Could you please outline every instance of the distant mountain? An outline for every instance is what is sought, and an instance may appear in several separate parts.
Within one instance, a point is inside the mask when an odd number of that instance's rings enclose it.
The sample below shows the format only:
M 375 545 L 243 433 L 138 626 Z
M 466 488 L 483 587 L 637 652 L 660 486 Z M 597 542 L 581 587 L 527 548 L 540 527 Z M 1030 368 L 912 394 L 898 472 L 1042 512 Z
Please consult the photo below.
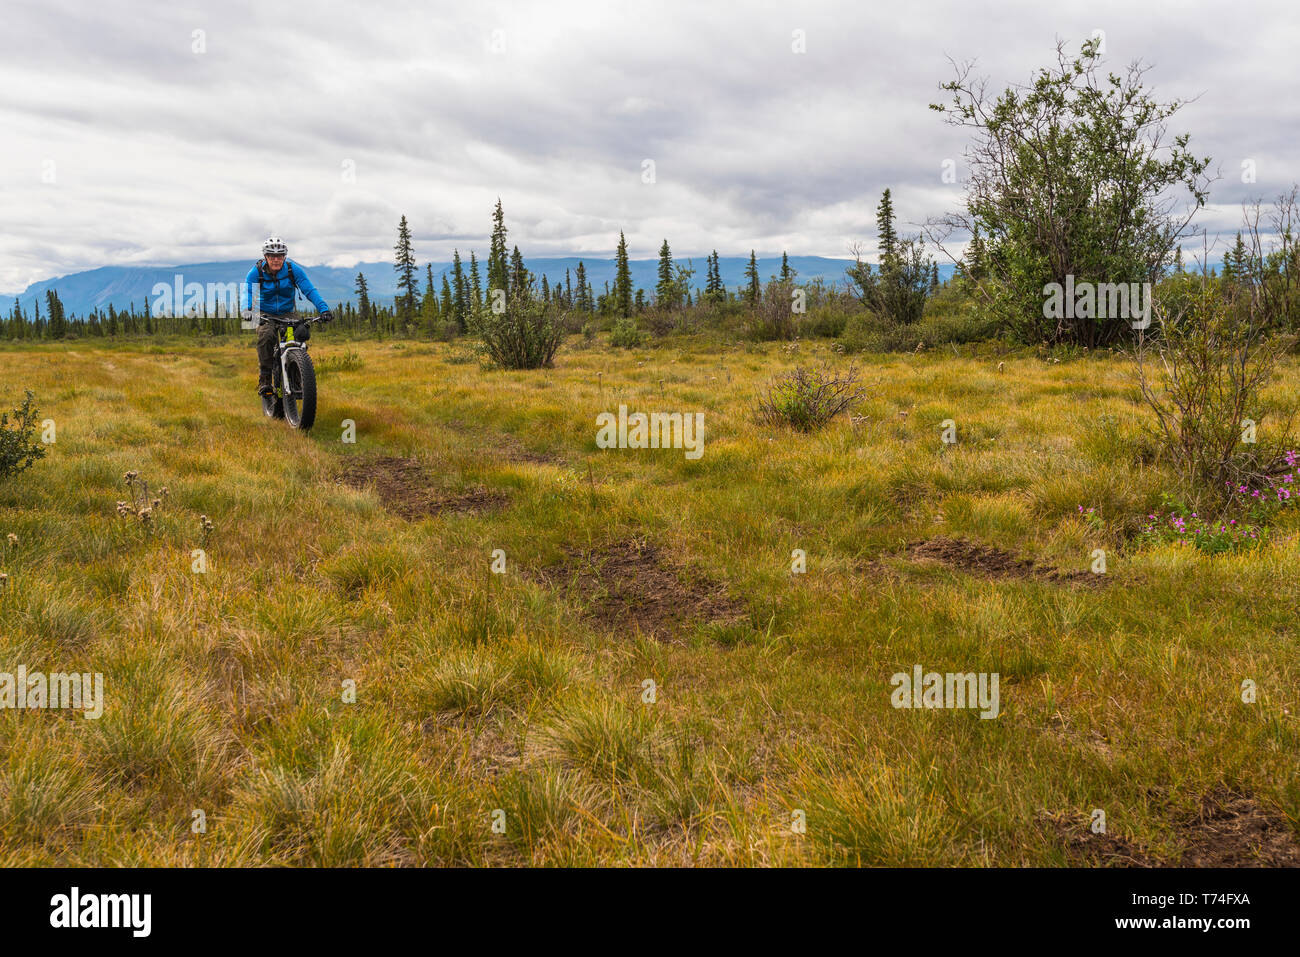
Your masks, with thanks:
M 249 260 L 172 266 L 108 266 L 34 283 L 21 293 L 0 297 L 0 313 L 8 314 L 16 297 L 29 317 L 38 300 L 44 314 L 46 290 L 56 289 L 67 313 L 82 317 L 97 307 L 105 310 L 111 302 L 116 308 L 127 308 L 134 302 L 138 308 L 153 297 L 156 284 L 173 287 L 179 274 L 182 284 L 239 283 L 253 263 Z M 342 267 L 304 265 L 313 283 L 331 306 L 355 300 L 355 280 L 358 273 L 365 275 L 372 300 L 386 302 L 397 296 L 396 275 L 391 263 L 381 262 Z M 551 284 L 564 282 L 566 268 L 572 277 L 580 260 L 597 295 L 601 294 L 607 281 L 613 286 L 616 260 L 576 256 L 571 257 L 526 259 L 525 264 L 539 279 L 545 274 Z M 789 261 L 800 282 L 820 277 L 828 282 L 840 282 L 851 260 L 792 255 Z M 633 288 L 645 288 L 650 295 L 657 281 L 657 259 L 629 261 Z M 748 257 L 721 257 L 720 270 L 724 284 L 732 290 L 744 284 Z M 780 272 L 780 257 L 759 258 L 759 273 L 763 280 Z M 696 272 L 691 281 L 702 289 L 706 270 L 705 257 L 689 257 Z M 442 275 L 451 273 L 451 262 L 433 263 L 435 289 L 440 290 Z M 952 264 L 940 264 L 940 274 L 945 280 L 952 275 Z M 425 269 L 420 267 L 420 290 L 424 289 Z M 480 258 L 480 273 L 486 283 L 485 262 Z M 686 258 L 677 262 L 686 266 Z

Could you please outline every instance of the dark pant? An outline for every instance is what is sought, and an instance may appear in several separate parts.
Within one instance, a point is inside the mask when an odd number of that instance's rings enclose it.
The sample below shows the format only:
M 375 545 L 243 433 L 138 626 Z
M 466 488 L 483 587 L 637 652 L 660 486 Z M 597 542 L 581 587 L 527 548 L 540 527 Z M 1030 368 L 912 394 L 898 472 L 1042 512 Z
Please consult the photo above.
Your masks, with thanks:
M 257 328 L 257 347 L 259 366 L 259 390 L 272 386 L 272 379 L 275 366 L 275 352 L 278 341 L 278 327 L 272 322 L 263 320 Z

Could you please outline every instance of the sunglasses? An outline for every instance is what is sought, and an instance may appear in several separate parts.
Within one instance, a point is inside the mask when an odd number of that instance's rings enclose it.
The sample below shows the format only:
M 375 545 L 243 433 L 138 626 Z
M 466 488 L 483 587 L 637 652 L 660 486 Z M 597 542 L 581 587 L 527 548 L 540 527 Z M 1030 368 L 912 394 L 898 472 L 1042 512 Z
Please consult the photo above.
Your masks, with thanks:
M 265 258 L 272 259 L 282 259 L 286 258 L 286 254 L 267 254 Z

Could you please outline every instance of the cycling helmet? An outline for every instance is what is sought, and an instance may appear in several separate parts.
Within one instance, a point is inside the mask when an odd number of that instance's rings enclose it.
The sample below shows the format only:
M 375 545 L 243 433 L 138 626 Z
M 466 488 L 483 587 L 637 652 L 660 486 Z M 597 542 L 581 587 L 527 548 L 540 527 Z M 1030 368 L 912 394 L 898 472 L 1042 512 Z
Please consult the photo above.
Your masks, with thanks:
M 287 246 L 282 240 L 276 237 L 272 237 L 265 240 L 262 246 L 262 255 L 277 254 L 287 255 Z

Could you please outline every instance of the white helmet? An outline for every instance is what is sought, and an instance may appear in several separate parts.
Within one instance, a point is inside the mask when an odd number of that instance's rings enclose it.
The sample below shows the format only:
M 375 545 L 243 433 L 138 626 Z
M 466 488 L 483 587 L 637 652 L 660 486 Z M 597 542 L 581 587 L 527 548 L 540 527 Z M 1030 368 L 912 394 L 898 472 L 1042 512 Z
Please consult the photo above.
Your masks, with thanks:
M 287 246 L 282 240 L 276 237 L 272 237 L 265 240 L 262 246 L 262 251 L 263 255 L 274 254 L 283 254 L 287 255 Z

